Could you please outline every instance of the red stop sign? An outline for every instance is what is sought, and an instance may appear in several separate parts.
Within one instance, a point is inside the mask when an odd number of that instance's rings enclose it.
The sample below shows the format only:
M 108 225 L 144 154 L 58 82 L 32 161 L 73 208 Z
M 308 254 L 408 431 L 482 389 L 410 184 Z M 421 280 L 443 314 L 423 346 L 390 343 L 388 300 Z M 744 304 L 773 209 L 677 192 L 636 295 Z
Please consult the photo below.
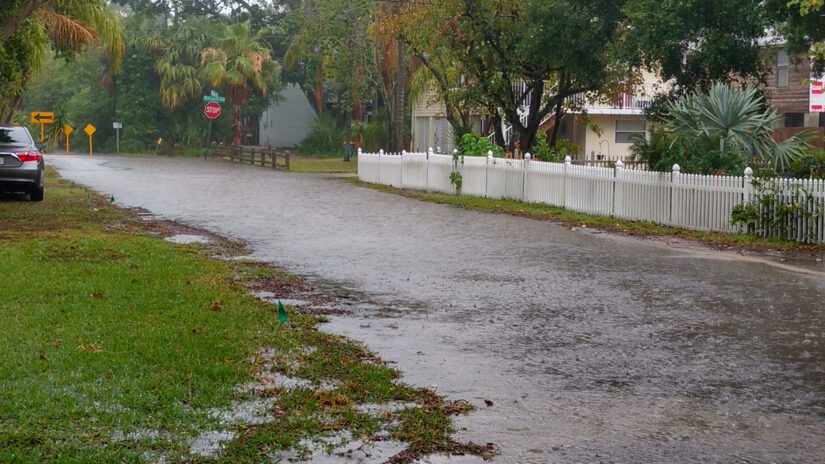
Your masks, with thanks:
M 204 107 L 204 114 L 206 118 L 210 119 L 214 119 L 220 116 L 221 112 L 221 107 L 219 103 L 215 102 L 208 102 Z

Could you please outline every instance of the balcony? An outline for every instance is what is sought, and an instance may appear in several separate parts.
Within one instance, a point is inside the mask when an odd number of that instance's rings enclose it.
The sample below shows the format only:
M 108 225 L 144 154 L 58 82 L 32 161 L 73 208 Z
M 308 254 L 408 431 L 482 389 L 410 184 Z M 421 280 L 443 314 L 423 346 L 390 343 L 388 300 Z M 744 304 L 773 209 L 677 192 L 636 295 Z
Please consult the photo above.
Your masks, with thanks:
M 589 98 L 587 94 L 581 94 L 570 97 L 565 102 L 568 113 L 579 114 L 585 112 L 591 115 L 639 115 L 643 114 L 644 110 L 650 107 L 653 101 L 649 98 L 643 97 L 626 93 L 622 93 L 616 98 L 608 101 Z

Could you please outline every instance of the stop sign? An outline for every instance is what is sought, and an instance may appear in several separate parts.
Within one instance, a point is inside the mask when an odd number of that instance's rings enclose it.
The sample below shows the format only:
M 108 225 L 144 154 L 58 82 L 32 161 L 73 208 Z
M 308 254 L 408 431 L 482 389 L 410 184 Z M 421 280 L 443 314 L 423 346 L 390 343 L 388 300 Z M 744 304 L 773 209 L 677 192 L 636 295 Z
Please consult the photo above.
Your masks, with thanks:
M 220 116 L 221 112 L 221 107 L 219 103 L 215 102 L 208 102 L 204 107 L 204 114 L 206 118 L 210 119 L 214 119 Z

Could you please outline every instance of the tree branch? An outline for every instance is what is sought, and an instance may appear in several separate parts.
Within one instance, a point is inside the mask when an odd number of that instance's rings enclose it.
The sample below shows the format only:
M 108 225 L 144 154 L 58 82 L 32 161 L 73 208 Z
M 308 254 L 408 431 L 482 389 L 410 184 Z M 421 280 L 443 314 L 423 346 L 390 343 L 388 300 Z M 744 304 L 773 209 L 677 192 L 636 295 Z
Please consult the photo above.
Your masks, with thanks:
M 38 9 L 44 6 L 52 0 L 23 0 L 16 12 L 0 21 L 0 42 L 6 42 L 19 30 L 25 20 Z

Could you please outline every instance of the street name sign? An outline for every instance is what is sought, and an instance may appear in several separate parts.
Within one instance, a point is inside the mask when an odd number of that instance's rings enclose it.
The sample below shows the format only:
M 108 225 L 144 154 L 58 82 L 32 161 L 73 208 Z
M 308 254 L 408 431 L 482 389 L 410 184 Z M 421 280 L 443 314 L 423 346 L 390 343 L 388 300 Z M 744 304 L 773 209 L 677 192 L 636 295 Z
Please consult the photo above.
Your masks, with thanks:
M 203 102 L 210 102 L 225 103 L 225 97 L 219 96 L 218 92 L 213 90 L 209 93 L 211 94 L 203 97 Z

